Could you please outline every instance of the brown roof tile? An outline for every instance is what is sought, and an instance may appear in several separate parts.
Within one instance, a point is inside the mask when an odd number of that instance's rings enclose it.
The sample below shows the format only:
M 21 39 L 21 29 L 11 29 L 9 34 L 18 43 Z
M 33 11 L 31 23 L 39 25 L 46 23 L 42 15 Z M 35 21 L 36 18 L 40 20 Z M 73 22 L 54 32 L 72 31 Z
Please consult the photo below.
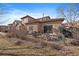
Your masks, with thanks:
M 28 17 L 34 19 L 34 18 L 28 15 L 25 16 L 20 19 L 23 19 Z
M 26 24 L 35 23 L 40 23 L 49 22 L 60 21 L 64 21 L 64 18 L 56 18 L 56 19 L 44 20 L 43 21 L 37 20 L 32 21 Z

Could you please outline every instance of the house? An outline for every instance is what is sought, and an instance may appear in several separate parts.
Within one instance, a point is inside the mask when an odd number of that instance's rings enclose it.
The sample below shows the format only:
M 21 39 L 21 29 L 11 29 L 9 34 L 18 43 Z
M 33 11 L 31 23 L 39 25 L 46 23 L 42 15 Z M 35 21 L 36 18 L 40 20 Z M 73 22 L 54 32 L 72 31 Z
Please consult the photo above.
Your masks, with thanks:
M 8 26 L 4 25 L 0 25 L 0 32 L 8 32 Z
M 21 18 L 22 24 L 26 27 L 26 31 L 30 32 L 28 33 L 35 32 L 41 32 L 42 33 L 53 32 L 53 29 L 58 29 L 58 28 L 62 23 L 64 20 L 64 18 L 58 18 L 52 19 L 48 16 L 47 16 L 40 18 L 36 19 L 28 15 L 26 16 L 25 16 Z
M 61 25 L 64 20 L 64 18 L 55 18 L 53 19 L 49 17 L 51 16 L 47 16 L 39 18 L 36 19 L 28 15 L 25 16 L 20 19 L 22 20 L 15 20 L 13 23 L 8 25 L 10 31 L 11 29 L 14 33 L 17 29 L 19 31 L 23 31 L 31 33 L 34 32 L 43 33 L 45 33 L 50 32 L 48 33 L 53 32 L 53 29 L 58 29 L 59 25 L 60 27 Z
M 11 30 L 17 29 L 17 25 L 21 22 L 19 20 L 15 20 L 12 24 L 8 24 L 8 29 Z
M 8 30 L 11 30 L 13 24 L 8 24 Z
M 15 20 L 12 24 L 8 24 L 8 28 L 9 32 L 12 31 L 13 32 L 18 31 L 22 31 L 27 30 L 25 28 L 27 27 L 23 26 L 25 25 L 21 23 L 23 22 L 19 20 Z
M 69 23 L 65 23 L 62 25 L 66 28 L 75 28 L 79 29 L 79 22 L 77 21 L 72 23 L 71 22 Z

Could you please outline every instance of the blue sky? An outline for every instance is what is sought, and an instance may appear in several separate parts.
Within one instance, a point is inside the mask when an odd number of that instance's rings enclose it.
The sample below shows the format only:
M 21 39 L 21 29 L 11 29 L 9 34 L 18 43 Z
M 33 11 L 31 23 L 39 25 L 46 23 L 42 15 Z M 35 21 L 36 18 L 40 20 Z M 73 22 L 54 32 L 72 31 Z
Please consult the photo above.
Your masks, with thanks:
M 45 16 L 49 16 L 53 18 L 56 18 L 58 14 L 56 9 L 59 7 L 68 8 L 69 5 L 72 5 L 68 3 L 1 3 L 0 6 L 0 7 L 4 9 L 2 10 L 4 13 L 4 14 L 1 18 L 0 16 L 1 21 L 0 19 L 0 24 L 6 24 L 4 25 L 11 23 L 15 20 L 20 20 L 20 18 L 26 15 L 29 15 L 35 18 L 39 18 L 42 17 L 43 12 Z M 0 12 L 1 12 L 1 11 L 0 10 Z

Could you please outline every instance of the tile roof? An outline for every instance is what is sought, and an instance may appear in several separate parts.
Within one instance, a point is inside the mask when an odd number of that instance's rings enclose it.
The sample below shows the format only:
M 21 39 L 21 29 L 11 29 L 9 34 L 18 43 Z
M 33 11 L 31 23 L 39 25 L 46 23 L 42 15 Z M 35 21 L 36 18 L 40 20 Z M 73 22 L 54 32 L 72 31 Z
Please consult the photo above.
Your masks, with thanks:
M 36 19 L 28 15 L 25 16 L 20 19 L 28 18 L 27 17 L 34 19 Z

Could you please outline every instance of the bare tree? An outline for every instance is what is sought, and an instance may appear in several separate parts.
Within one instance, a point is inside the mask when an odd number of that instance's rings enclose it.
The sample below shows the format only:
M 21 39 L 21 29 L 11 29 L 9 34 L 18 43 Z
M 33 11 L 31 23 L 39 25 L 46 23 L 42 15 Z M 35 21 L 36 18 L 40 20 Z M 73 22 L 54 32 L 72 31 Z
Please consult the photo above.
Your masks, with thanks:
M 57 9 L 59 16 L 60 17 L 65 18 L 65 20 L 73 26 L 75 21 L 77 21 L 79 18 L 79 5 L 77 4 L 73 4 L 69 5 L 67 8 L 63 7 L 65 8 L 61 7 L 57 8 Z M 77 40 L 78 35 L 77 37 L 77 28 L 74 28 L 74 33 L 75 31 L 76 36 L 75 36 Z M 75 22 L 75 24 L 76 24 L 76 23 Z
M 71 4 L 70 6 L 66 8 L 62 7 L 57 8 L 58 13 L 59 17 L 66 18 L 64 19 L 68 22 L 73 22 L 77 20 L 78 20 L 79 16 L 78 18 L 79 14 L 79 8 L 78 4 Z

